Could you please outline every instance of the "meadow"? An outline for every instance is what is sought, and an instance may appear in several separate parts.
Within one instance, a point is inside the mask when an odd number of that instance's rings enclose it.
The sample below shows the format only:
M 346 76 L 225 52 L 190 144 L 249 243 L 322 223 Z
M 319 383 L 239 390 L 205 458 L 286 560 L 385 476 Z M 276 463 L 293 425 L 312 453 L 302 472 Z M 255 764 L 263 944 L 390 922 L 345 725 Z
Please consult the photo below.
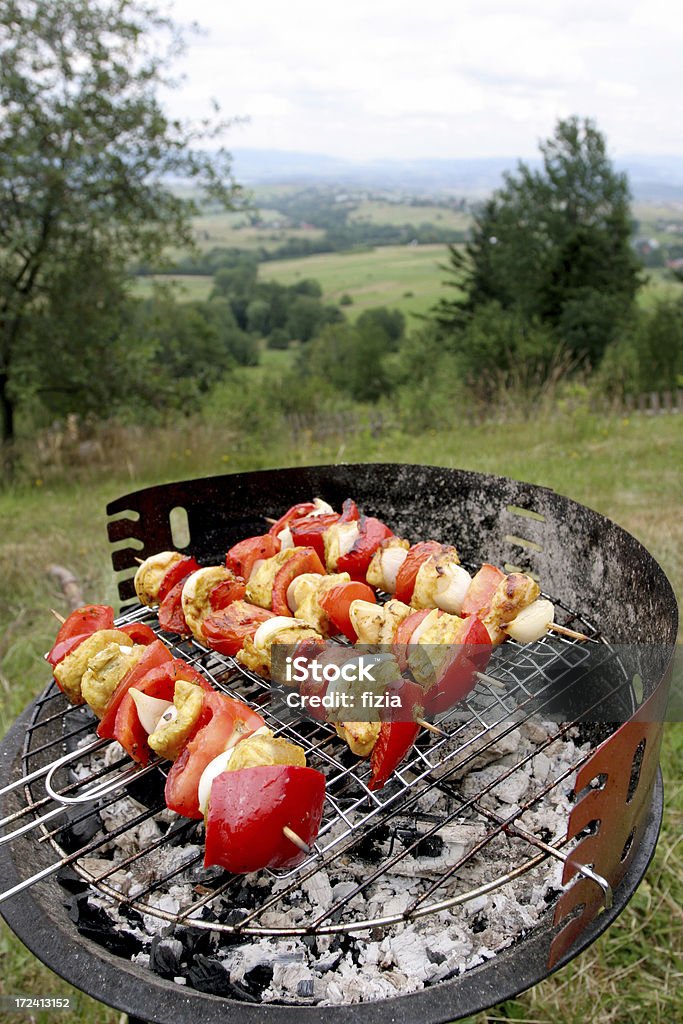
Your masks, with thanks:
M 320 463 L 327 461 L 417 461 L 500 473 L 553 488 L 606 514 L 637 536 L 661 562 L 680 595 L 683 590 L 683 560 L 680 474 L 675 458 L 683 440 L 683 419 L 678 416 L 604 418 L 588 414 L 554 415 L 540 422 L 487 423 L 464 430 L 432 431 L 422 436 L 390 430 L 374 438 L 369 432 L 319 441 L 313 433 L 300 436 L 296 448 L 290 436 L 275 431 L 267 441 L 252 437 L 247 424 L 239 433 L 225 431 L 218 407 L 208 419 L 187 419 L 183 424 L 142 433 L 123 429 L 111 438 L 116 457 L 68 468 L 61 474 L 39 476 L 0 493 L 0 690 L 2 730 L 47 682 L 41 654 L 49 646 L 55 630 L 49 607 L 66 612 L 63 596 L 45 570 L 54 561 L 71 569 L 78 576 L 86 600 L 116 602 L 115 587 L 106 539 L 104 507 L 112 498 L 146 485 L 195 476 L 273 466 Z M 655 858 L 641 887 L 618 921 L 587 952 L 559 973 L 525 994 L 471 1020 L 469 1024 L 493 1024 L 513 1020 L 523 1024 L 573 1024 L 577 1021 L 613 1024 L 664 1024 L 683 1019 L 683 725 L 670 723 L 666 728 L 662 765 L 667 792 L 664 827 Z M 73 1009 L 61 1015 L 60 1021 L 113 1024 L 122 1016 L 75 991 L 42 966 L 4 928 L 0 942 L 0 993 L 71 996 Z M 37 1013 L 34 1020 L 47 1024 L 48 1014 Z M 272 369 L 285 354 L 273 353 Z

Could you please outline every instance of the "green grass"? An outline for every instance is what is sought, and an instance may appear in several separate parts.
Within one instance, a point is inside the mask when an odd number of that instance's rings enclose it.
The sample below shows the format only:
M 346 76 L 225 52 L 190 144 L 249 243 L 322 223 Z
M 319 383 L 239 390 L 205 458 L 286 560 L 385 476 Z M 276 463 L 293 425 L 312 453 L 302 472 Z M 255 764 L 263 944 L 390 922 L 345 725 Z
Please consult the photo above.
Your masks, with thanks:
M 641 539 L 663 565 L 679 593 L 683 592 L 683 559 L 680 476 L 673 455 L 683 440 L 683 422 L 680 417 L 597 418 L 585 414 L 535 423 L 489 424 L 422 436 L 392 433 L 373 440 L 369 434 L 320 442 L 306 435 L 295 449 L 293 439 L 281 433 L 264 446 L 252 438 L 247 425 L 239 437 L 220 427 L 220 409 L 211 425 L 189 421 L 180 428 L 150 433 L 146 443 L 120 436 L 112 465 L 71 468 L 60 482 L 40 479 L 0 494 L 0 691 L 5 727 L 47 680 L 41 656 L 55 634 L 49 606 L 65 611 L 64 599 L 44 571 L 54 561 L 71 568 L 80 579 L 86 600 L 115 601 L 105 530 L 104 505 L 113 497 L 152 483 L 232 470 L 333 460 L 420 461 L 501 473 L 557 489 L 613 518 Z M 683 843 L 683 728 L 667 725 L 662 759 L 667 809 L 657 853 L 643 885 L 620 918 L 599 941 L 567 968 L 524 995 L 472 1020 L 474 1024 L 489 1024 L 511 1020 L 541 1024 L 575 1024 L 579 1021 L 614 1024 L 670 1024 L 683 1019 Z M 59 1020 L 111 1024 L 120 1016 L 81 996 L 39 964 L 4 930 L 0 948 L 0 992 L 72 995 L 76 1009 Z M 288 356 L 273 351 L 266 358 L 275 370 Z
M 418 246 L 406 245 L 379 247 L 367 252 L 334 253 L 315 255 L 298 259 L 273 261 L 260 265 L 259 272 L 262 280 L 274 280 L 287 285 L 293 284 L 304 278 L 314 278 L 322 284 L 324 301 L 338 303 L 343 294 L 350 294 L 353 304 L 344 308 L 347 315 L 352 319 L 365 309 L 381 306 L 399 309 L 406 314 L 427 312 L 442 292 L 442 283 L 445 275 L 439 266 L 446 261 L 447 249 L 441 245 Z
M 403 202 L 390 202 L 378 200 L 366 200 L 350 215 L 349 220 L 400 226 L 406 224 L 417 226 L 426 223 L 443 228 L 450 228 L 460 231 L 468 230 L 472 223 L 472 217 L 470 213 L 436 205 L 413 205 Z

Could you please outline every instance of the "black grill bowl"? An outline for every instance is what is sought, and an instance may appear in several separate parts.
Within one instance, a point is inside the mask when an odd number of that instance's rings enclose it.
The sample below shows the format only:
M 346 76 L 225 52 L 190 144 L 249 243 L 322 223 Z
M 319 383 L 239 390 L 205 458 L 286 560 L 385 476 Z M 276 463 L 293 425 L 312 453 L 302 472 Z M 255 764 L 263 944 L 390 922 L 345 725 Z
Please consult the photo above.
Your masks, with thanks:
M 113 552 L 114 568 L 128 576 L 119 583 L 122 600 L 130 598 L 134 559 L 174 545 L 169 514 L 177 506 L 186 509 L 190 534 L 189 548 L 203 563 L 221 559 L 227 546 L 244 536 L 264 531 L 263 515 L 276 516 L 291 504 L 318 494 L 335 505 L 351 495 L 367 514 L 376 514 L 412 541 L 429 537 L 456 542 L 464 561 L 514 565 L 538 573 L 546 591 L 590 621 L 607 639 L 653 646 L 651 670 L 644 680 L 644 697 L 654 699 L 666 688 L 677 625 L 677 610 L 672 590 L 661 568 L 637 540 L 604 517 L 549 490 L 495 476 L 431 467 L 387 464 L 313 467 L 222 476 L 151 488 L 119 499 L 110 505 L 110 539 L 115 543 L 132 536 L 140 545 Z M 279 1024 L 300 1019 L 337 1024 L 400 1021 L 437 1024 L 467 1016 L 513 996 L 548 976 L 550 945 L 556 933 L 550 912 L 543 924 L 491 960 L 461 975 L 409 996 L 345 1007 L 252 1004 L 206 994 L 174 984 L 82 937 L 65 910 L 66 891 L 50 879 L 4 904 L 1 911 L 10 927 L 38 958 L 75 986 L 111 1006 L 148 1021 L 240 1021 Z M 570 948 L 554 959 L 556 970 L 586 948 L 623 910 L 643 876 L 655 849 L 663 808 L 662 778 L 654 767 L 641 806 L 638 837 L 616 889 L 613 907 L 588 921 Z M 27 837 L 0 848 L 3 889 L 53 862 L 54 850 Z M 0 785 L 18 777 L 30 707 L 5 737 L 0 752 Z M 3 800 L 5 813 L 23 806 L 21 789 Z

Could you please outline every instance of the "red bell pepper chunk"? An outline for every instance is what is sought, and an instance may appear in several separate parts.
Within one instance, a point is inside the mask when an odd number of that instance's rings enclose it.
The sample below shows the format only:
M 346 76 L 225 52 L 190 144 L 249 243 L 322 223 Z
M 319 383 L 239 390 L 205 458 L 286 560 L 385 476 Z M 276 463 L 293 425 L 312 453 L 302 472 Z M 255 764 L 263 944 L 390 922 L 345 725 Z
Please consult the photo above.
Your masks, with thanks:
M 114 612 L 112 606 L 100 605 L 86 605 L 75 610 L 69 615 L 59 629 L 53 646 L 45 658 L 53 668 L 58 664 L 87 637 L 96 631 L 114 628 Z
M 182 607 L 182 591 L 186 580 L 181 578 L 166 595 L 158 610 L 158 619 L 160 627 L 166 631 L 183 636 L 188 635 L 190 631 L 185 619 Z
M 161 603 L 174 586 L 193 572 L 197 571 L 200 567 L 196 560 L 190 556 L 183 556 L 183 558 L 172 565 L 163 576 L 158 593 L 158 602 Z
M 214 611 L 219 611 L 231 604 L 237 600 L 241 600 L 245 597 L 246 589 L 246 584 L 245 580 L 233 574 L 231 578 L 223 581 L 218 584 L 210 591 L 209 598 L 210 607 Z
M 449 657 L 438 678 L 425 695 L 424 702 L 426 713 L 432 715 L 449 710 L 470 693 L 477 681 L 475 673 L 486 668 L 492 649 L 490 637 L 486 628 L 476 615 L 470 615 L 463 622 L 458 640 L 452 646 Z
M 202 626 L 207 646 L 221 653 L 234 656 L 241 650 L 247 637 L 253 637 L 261 623 L 272 617 L 272 612 L 239 599 L 203 621 Z
M 323 563 L 325 558 L 324 543 L 324 534 L 332 525 L 359 520 L 360 515 L 357 505 L 352 499 L 345 499 L 341 514 L 328 514 L 316 516 L 309 516 L 303 519 L 295 521 L 289 526 L 295 546 L 313 547 Z
M 463 601 L 460 615 L 464 617 L 474 614 L 486 613 L 490 606 L 493 595 L 501 581 L 505 578 L 505 574 L 499 569 L 491 564 L 485 563 L 474 576 Z
M 396 581 L 395 598 L 409 605 L 413 594 L 417 575 L 421 566 L 428 558 L 440 554 L 445 546 L 436 541 L 418 542 L 410 548 L 406 557 L 397 572 Z
M 226 554 L 225 564 L 227 568 L 246 581 L 248 581 L 256 561 L 267 559 L 278 553 L 280 549 L 280 543 L 277 538 L 269 534 L 251 537 L 239 542 L 230 548 Z
M 243 769 L 218 775 L 212 785 L 206 822 L 205 867 L 217 865 L 232 873 L 249 873 L 266 867 L 285 868 L 294 866 L 307 856 L 283 833 L 283 827 L 290 827 L 307 845 L 313 843 L 319 831 L 325 796 L 325 779 L 321 773 L 311 768 L 285 765 L 270 765 Z
M 338 559 L 336 572 L 348 572 L 353 580 L 364 581 L 371 560 L 381 542 L 393 536 L 393 531 L 378 519 L 373 517 L 360 517 L 359 535 L 352 548 Z
M 326 571 L 325 566 L 313 547 L 305 547 L 296 551 L 282 566 L 275 575 L 272 588 L 272 609 L 274 614 L 286 616 L 293 615 L 287 601 L 287 591 L 290 585 L 296 577 L 305 573 L 310 573 L 324 575 Z
M 214 691 L 204 695 L 204 705 L 195 731 L 180 753 L 169 772 L 165 788 L 165 800 L 169 808 L 184 816 L 197 819 L 202 817 L 198 800 L 198 787 L 203 771 L 212 760 L 225 750 L 236 731 L 242 739 L 264 725 L 264 719 L 245 704 Z
M 376 595 L 370 586 L 363 582 L 354 581 L 346 583 L 338 584 L 327 591 L 320 597 L 319 603 L 336 629 L 353 642 L 357 641 L 357 634 L 352 625 L 350 617 L 350 607 L 353 601 L 360 600 L 376 603 Z
M 145 623 L 134 622 L 118 627 L 120 631 L 126 633 L 134 644 L 147 646 L 157 640 L 156 635 L 152 629 Z
M 160 640 L 154 640 L 146 649 L 139 661 L 124 675 L 110 699 L 105 713 L 98 726 L 97 731 L 98 736 L 105 738 L 113 738 L 117 711 L 124 696 L 131 686 L 136 686 L 150 670 L 170 660 L 172 656 Z
M 208 682 L 194 667 L 179 659 L 174 659 L 151 670 L 136 685 L 136 689 L 148 695 L 162 700 L 173 701 L 176 680 L 183 679 L 195 683 L 211 693 L 213 689 Z M 144 766 L 148 763 L 152 753 L 148 743 L 148 735 L 139 720 L 137 708 L 129 689 L 124 695 L 116 713 L 114 729 L 114 737 L 134 760 Z
M 284 529 L 296 520 L 304 518 L 316 509 L 315 502 L 304 502 L 296 504 L 291 507 L 273 524 L 268 532 L 275 537 Z
M 391 774 L 400 763 L 417 738 L 421 727 L 415 721 L 391 720 L 382 722 L 379 734 L 372 751 L 370 760 L 372 773 L 368 786 L 371 790 L 382 789 Z

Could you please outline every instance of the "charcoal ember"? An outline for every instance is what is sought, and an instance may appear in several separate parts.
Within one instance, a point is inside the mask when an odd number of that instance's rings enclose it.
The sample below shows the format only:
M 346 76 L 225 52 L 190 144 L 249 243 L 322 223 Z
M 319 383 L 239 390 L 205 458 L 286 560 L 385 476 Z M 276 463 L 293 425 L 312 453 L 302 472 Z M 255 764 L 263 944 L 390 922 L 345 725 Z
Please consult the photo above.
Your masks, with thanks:
M 337 969 L 343 958 L 343 954 L 339 949 L 333 956 L 329 957 L 324 960 L 320 960 L 314 963 L 313 968 L 318 973 L 324 974 Z
M 562 890 L 553 887 L 549 887 L 545 893 L 543 898 L 546 904 L 550 905 L 554 903 L 561 894 Z
M 129 796 L 147 808 L 155 807 L 164 801 L 165 776 L 157 770 L 132 781 L 126 786 L 126 791 Z
M 89 888 L 89 883 L 84 880 L 71 866 L 65 866 L 58 872 L 57 879 L 60 884 L 71 893 L 81 893 Z
M 198 954 L 194 958 L 186 973 L 187 983 L 198 991 L 220 996 L 230 996 L 249 1002 L 259 1001 L 243 987 L 231 981 L 229 972 L 223 964 L 216 958 Z
M 301 998 L 311 998 L 314 994 L 314 981 L 311 977 L 307 979 L 303 979 L 298 982 L 296 991 L 298 996 Z
M 272 981 L 274 972 L 272 965 L 263 963 L 257 965 L 245 973 L 243 977 L 243 984 L 246 990 L 255 998 L 259 999 L 264 991 L 268 988 Z
M 427 836 L 420 840 L 414 852 L 415 856 L 420 857 L 439 857 L 443 851 L 444 846 L 444 842 L 442 837 L 438 835 Z
M 175 977 L 181 973 L 181 964 L 184 950 L 182 943 L 179 939 L 167 936 L 156 936 L 152 939 L 149 963 L 154 972 L 164 977 Z
M 385 825 L 374 829 L 367 835 L 362 837 L 360 841 L 356 843 L 353 849 L 354 854 L 361 859 L 371 863 L 379 863 L 385 855 L 382 847 L 389 837 L 390 833 L 389 827 Z
M 426 951 L 429 959 L 431 963 L 438 965 L 443 963 L 447 960 L 447 956 L 442 952 L 438 950 L 433 949 L 427 946 Z
M 88 892 L 73 897 L 68 906 L 68 913 L 70 918 L 76 925 L 81 934 L 103 946 L 116 955 L 129 959 L 142 950 L 143 945 L 140 939 L 125 929 L 115 926 L 102 908 L 94 906 L 89 902 Z
M 472 919 L 471 928 L 474 933 L 479 933 L 484 931 L 488 927 L 489 923 L 485 915 L 481 914 L 478 914 Z
M 67 853 L 72 853 L 86 846 L 102 828 L 102 821 L 95 804 L 86 814 L 79 806 L 66 806 L 65 811 L 65 818 L 64 823 L 59 833 L 58 842 Z

